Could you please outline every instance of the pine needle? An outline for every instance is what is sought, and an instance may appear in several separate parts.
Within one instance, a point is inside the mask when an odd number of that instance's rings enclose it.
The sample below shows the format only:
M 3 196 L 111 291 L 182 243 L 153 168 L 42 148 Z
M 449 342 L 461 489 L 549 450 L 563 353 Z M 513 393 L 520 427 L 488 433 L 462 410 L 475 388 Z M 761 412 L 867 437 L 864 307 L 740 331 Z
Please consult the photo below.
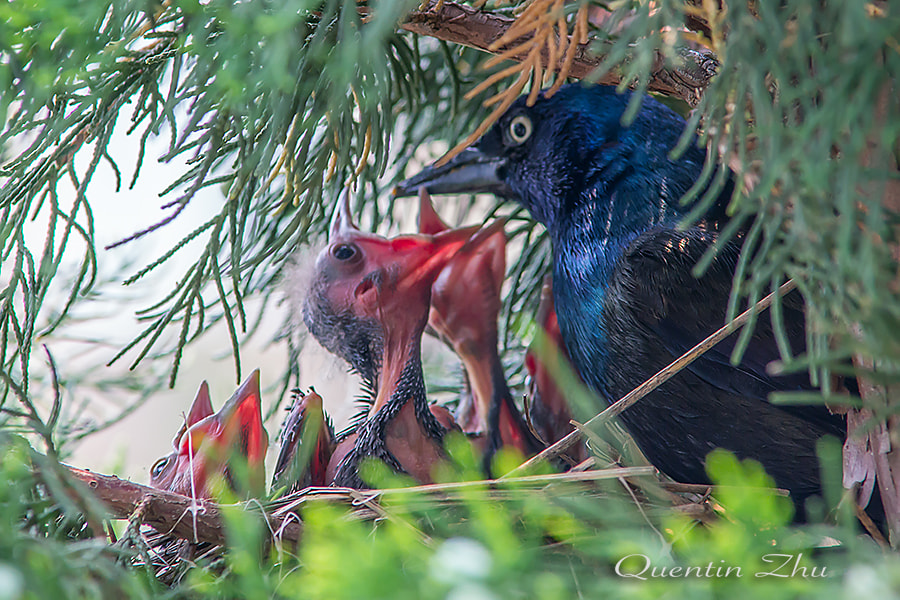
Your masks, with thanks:
M 570 39 L 562 0 L 532 0 L 503 35 L 489 45 L 489 50 L 498 53 L 483 63 L 482 69 L 490 68 L 505 60 L 516 60 L 515 64 L 487 77 L 466 94 L 466 99 L 471 99 L 501 81 L 514 75 L 518 75 L 513 84 L 482 102 L 484 107 L 490 107 L 496 104 L 504 110 L 494 109 L 472 133 L 437 161 L 437 165 L 443 165 L 479 138 L 492 126 L 519 95 L 530 79 L 531 87 L 527 100 L 529 107 L 535 103 L 545 81 L 555 72 L 555 82 L 544 94 L 549 97 L 554 94 L 567 78 L 579 49 L 588 41 L 588 5 L 580 6 L 574 17 L 575 26 Z M 564 56 L 562 64 L 558 63 L 560 56 Z

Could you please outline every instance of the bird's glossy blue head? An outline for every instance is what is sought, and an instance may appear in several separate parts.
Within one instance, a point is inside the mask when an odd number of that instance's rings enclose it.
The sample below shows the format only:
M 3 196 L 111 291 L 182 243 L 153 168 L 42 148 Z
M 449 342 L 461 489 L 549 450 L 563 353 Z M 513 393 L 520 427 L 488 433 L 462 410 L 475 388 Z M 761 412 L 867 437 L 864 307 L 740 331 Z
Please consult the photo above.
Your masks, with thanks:
M 441 167 L 430 167 L 398 186 L 397 194 L 410 194 L 423 185 L 433 193 L 472 192 L 491 192 L 522 204 L 552 232 L 570 229 L 567 219 L 589 219 L 600 233 L 612 237 L 620 233 L 638 233 L 663 220 L 674 218 L 683 210 L 678 201 L 699 177 L 706 154 L 693 144 L 676 160 L 670 160 L 669 154 L 676 146 L 685 128 L 685 121 L 677 113 L 650 97 L 644 98 L 638 114 L 628 127 L 621 123 L 632 93 L 619 94 L 611 86 L 568 84 L 550 98 L 540 96 L 533 106 L 527 106 L 525 96 L 518 99 L 486 134 L 472 147 Z

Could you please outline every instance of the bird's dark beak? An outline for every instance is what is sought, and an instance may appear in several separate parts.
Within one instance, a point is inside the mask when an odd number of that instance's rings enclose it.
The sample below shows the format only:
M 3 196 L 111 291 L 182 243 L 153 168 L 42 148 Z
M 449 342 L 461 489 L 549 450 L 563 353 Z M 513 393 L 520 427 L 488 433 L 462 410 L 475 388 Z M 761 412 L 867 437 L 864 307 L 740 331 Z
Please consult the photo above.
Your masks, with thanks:
M 511 195 L 511 191 L 500 177 L 499 171 L 506 161 L 502 158 L 487 155 L 471 146 L 442 166 L 431 165 L 412 177 L 400 183 L 394 190 L 394 196 L 414 196 L 421 187 L 425 187 L 429 192 L 437 194 L 458 193 L 489 193 L 506 197 Z

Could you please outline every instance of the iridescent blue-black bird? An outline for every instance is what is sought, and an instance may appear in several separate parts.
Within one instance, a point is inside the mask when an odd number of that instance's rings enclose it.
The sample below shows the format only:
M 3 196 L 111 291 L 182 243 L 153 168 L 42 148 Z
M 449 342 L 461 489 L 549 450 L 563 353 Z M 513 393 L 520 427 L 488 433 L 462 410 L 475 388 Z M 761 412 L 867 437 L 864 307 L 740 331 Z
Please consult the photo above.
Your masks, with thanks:
M 521 97 L 479 141 L 443 167 L 431 167 L 400 185 L 397 194 L 411 194 L 422 185 L 433 193 L 488 192 L 519 202 L 548 230 L 553 250 L 553 292 L 559 323 L 568 353 L 582 378 L 609 402 L 617 400 L 723 324 L 740 242 L 726 243 L 704 275 L 696 279 L 691 270 L 715 241 L 726 220 L 725 207 L 732 187 L 728 184 L 703 219 L 684 231 L 677 226 L 690 208 L 679 201 L 699 178 L 707 154 L 693 143 L 676 159 L 669 158 L 687 124 L 676 112 L 647 96 L 630 126 L 621 121 L 632 94 L 618 94 L 613 87 L 571 84 L 529 106 Z M 806 498 L 821 491 L 815 442 L 826 434 L 845 437 L 845 421 L 821 406 L 772 405 L 767 398 L 772 391 L 809 389 L 806 375 L 772 376 L 765 367 L 779 356 L 769 319 L 761 317 L 739 367 L 729 363 L 734 340 L 722 343 L 621 415 L 623 421 L 647 458 L 670 477 L 683 482 L 707 482 L 704 459 L 713 448 L 721 447 L 761 462 L 778 486 L 790 490 L 801 519 Z M 799 297 L 786 297 L 783 316 L 794 351 L 804 350 L 804 318 Z

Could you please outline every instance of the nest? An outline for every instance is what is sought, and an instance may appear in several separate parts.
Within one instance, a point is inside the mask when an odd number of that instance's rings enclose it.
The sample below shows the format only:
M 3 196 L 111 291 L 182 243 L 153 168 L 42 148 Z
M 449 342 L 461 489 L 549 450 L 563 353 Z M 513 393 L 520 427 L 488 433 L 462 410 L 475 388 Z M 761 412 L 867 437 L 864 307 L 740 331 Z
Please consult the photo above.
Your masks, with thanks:
M 715 518 L 714 486 L 681 484 L 662 480 L 656 470 L 651 466 L 594 468 L 594 459 L 589 459 L 569 472 L 539 475 L 513 476 L 490 480 L 468 481 L 383 489 L 309 488 L 266 502 L 251 500 L 240 504 L 241 510 L 257 514 L 267 524 L 268 542 L 280 551 L 294 552 L 302 537 L 304 508 L 311 504 L 324 502 L 345 508 L 345 518 L 372 523 L 373 527 L 382 521 L 390 521 L 414 531 L 423 543 L 431 545 L 427 519 L 417 518 L 427 511 L 440 511 L 451 521 L 471 502 L 503 503 L 540 496 L 548 502 L 560 503 L 575 497 L 597 502 L 612 501 L 614 496 L 631 500 L 641 516 L 649 522 L 665 513 L 684 515 L 700 522 L 708 522 Z M 168 585 L 177 584 L 188 570 L 199 565 L 216 570 L 224 569 L 225 528 L 221 514 L 223 505 L 154 489 L 114 477 L 71 468 L 72 474 L 87 485 L 109 510 L 113 519 L 129 519 L 129 526 L 117 544 L 133 551 L 135 564 L 150 565 L 159 580 Z

